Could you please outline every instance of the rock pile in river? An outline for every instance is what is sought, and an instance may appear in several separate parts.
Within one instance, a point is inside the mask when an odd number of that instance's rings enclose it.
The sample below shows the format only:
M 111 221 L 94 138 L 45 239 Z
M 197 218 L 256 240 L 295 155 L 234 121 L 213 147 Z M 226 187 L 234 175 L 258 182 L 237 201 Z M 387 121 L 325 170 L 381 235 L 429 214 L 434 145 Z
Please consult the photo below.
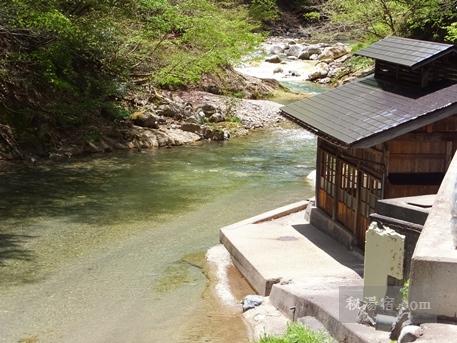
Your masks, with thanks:
M 307 79 L 311 81 L 322 83 L 329 83 L 332 77 L 338 74 L 343 67 L 343 63 L 350 57 L 351 48 L 347 45 L 342 43 L 337 43 L 332 45 L 324 43 L 312 44 L 302 43 L 298 43 L 292 40 L 286 40 L 282 42 L 276 42 L 267 47 L 265 62 L 279 64 L 286 64 L 290 61 L 297 60 L 301 60 L 316 61 L 315 67 L 313 71 L 309 73 Z M 300 70 L 288 70 L 286 76 L 300 76 Z M 275 69 L 275 73 L 281 73 L 285 71 L 279 67 Z

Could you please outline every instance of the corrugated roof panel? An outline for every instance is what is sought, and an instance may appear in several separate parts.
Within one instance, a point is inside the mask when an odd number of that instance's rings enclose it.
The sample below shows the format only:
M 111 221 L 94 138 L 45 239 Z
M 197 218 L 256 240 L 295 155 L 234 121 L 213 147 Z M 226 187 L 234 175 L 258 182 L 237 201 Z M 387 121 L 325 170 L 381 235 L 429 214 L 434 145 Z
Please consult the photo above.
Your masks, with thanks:
M 366 48 L 355 53 L 356 55 L 363 56 L 397 64 L 413 68 L 417 67 L 435 59 L 449 52 L 457 51 L 454 45 L 434 42 L 423 41 L 392 36 L 379 41 Z
M 434 113 L 457 103 L 457 84 L 445 86 L 437 90 L 427 92 L 422 90 L 413 93 L 410 89 L 400 89 L 394 86 L 390 87 L 384 82 L 378 81 L 371 76 L 364 79 L 344 85 L 340 87 L 322 94 L 296 102 L 282 108 L 282 112 L 308 127 L 314 128 L 321 135 L 329 136 L 345 145 L 350 146 L 375 135 L 387 132 L 392 129 L 409 122 L 419 117 Z M 381 136 L 376 144 L 384 140 Z

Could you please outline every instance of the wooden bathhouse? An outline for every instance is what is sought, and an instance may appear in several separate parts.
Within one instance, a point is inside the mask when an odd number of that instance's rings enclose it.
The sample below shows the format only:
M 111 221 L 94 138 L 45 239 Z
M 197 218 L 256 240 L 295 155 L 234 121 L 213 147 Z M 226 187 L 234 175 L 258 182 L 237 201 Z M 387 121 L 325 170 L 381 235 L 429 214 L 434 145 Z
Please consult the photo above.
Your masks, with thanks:
M 388 37 L 356 53 L 376 60 L 373 74 L 324 93 L 283 107 L 283 114 L 316 135 L 318 139 L 316 175 L 316 207 L 333 221 L 339 223 L 356 238 L 356 243 L 363 246 L 370 213 L 374 211 L 376 201 L 380 199 L 436 193 L 457 147 L 457 48 L 453 45 L 393 37 Z

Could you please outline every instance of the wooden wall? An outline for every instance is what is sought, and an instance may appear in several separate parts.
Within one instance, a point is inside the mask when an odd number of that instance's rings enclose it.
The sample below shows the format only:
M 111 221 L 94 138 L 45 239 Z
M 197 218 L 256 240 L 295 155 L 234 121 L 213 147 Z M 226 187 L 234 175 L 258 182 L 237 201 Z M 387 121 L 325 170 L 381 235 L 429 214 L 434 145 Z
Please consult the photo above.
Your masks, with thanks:
M 334 220 L 344 225 L 354 236 L 362 247 L 364 245 L 366 229 L 368 225 L 369 215 L 374 209 L 377 199 L 382 199 L 382 176 L 385 171 L 384 145 L 369 149 L 343 149 L 319 138 L 318 145 L 316 191 L 317 206 L 326 213 Z
M 457 115 L 448 118 L 397 138 L 386 143 L 387 147 L 388 161 L 387 167 L 388 172 L 385 184 L 385 198 L 399 197 L 428 194 L 437 192 L 441 181 L 439 175 L 444 176 L 454 153 L 457 149 Z M 406 174 L 410 174 L 410 180 L 417 176 L 424 181 L 428 179 L 431 184 L 425 184 L 428 182 L 419 182 L 408 184 L 395 184 L 391 182 L 395 175 L 408 179 Z
M 358 240 L 359 244 L 363 245 L 365 234 L 369 221 L 369 213 L 373 212 L 375 199 L 401 197 L 436 193 L 447 169 L 457 148 L 457 114 L 454 116 L 368 149 L 345 149 L 319 138 L 318 147 L 316 190 L 317 205 L 335 220 L 343 224 Z

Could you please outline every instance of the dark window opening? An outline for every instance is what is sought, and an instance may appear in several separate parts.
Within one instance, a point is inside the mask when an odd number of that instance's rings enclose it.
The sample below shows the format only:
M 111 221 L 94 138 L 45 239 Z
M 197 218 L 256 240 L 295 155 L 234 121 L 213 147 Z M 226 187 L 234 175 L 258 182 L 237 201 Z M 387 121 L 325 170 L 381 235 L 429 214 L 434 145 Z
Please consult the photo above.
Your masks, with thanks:
M 391 173 L 388 177 L 389 182 L 394 185 L 437 185 L 441 184 L 445 174 L 443 173 Z

